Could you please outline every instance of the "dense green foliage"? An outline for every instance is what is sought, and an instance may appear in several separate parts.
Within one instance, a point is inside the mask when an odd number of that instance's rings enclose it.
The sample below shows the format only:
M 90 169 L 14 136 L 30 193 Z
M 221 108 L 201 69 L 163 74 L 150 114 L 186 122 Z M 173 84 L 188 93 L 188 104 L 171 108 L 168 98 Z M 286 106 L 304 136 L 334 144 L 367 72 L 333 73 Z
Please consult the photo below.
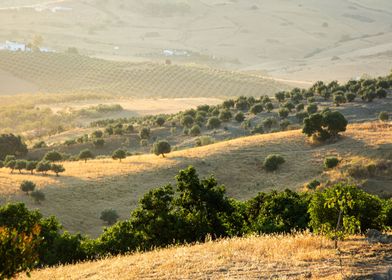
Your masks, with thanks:
M 326 140 L 330 138 L 336 138 L 339 132 L 345 132 L 348 122 L 345 118 L 340 112 L 336 111 L 325 110 L 324 112 L 320 113 L 313 114 L 308 117 L 304 119 L 303 133 L 310 137 L 311 136 L 315 136 L 321 140 Z
M 324 166 L 326 169 L 330 169 L 336 167 L 339 163 L 339 159 L 335 157 L 329 157 L 325 158 L 324 162 Z
M 122 159 L 125 159 L 126 157 L 126 151 L 125 151 L 121 149 L 118 149 L 116 150 L 112 153 L 112 157 L 115 161 L 116 160 L 118 159 L 121 163 Z
M 26 145 L 22 140 L 20 136 L 16 136 L 12 134 L 1 134 L 0 137 L 0 160 L 1 160 L 5 159 L 7 155 L 23 156 L 27 154 L 28 150 Z
M 153 149 L 152 149 L 154 154 L 158 156 L 161 155 L 164 157 L 166 156 L 164 155 L 171 152 L 171 145 L 165 140 L 160 140 L 153 144 Z
M 365 231 L 370 228 L 383 229 L 392 225 L 392 200 L 383 200 L 367 193 L 353 186 L 339 184 L 330 188 L 304 193 L 299 193 L 289 190 L 281 192 L 260 193 L 255 197 L 247 201 L 238 201 L 227 197 L 224 186 L 219 185 L 213 177 L 200 179 L 192 166 L 177 174 L 175 186 L 169 185 L 151 190 L 142 197 L 137 208 L 132 211 L 128 220 L 120 221 L 105 229 L 99 238 L 92 240 L 77 234 L 61 233 L 61 226 L 53 217 L 45 218 L 37 211 L 30 211 L 22 204 L 9 204 L 0 208 L 0 249 L 8 256 L 14 252 L 20 255 L 17 239 L 15 243 L 4 242 L 10 234 L 31 234 L 36 228 L 40 229 L 32 240 L 39 240 L 39 246 L 32 245 L 30 256 L 37 256 L 37 259 L 23 261 L 20 270 L 27 270 L 34 266 L 50 265 L 72 263 L 82 260 L 99 258 L 109 254 L 118 254 L 189 242 L 204 241 L 207 237 L 214 238 L 241 236 L 254 233 L 281 233 L 307 229 L 333 237 L 343 238 L 345 234 Z M 101 219 L 111 225 L 118 219 L 117 213 L 110 209 L 101 212 Z M 0 273 L 8 273 L 6 269 L 0 266 Z M 18 266 L 11 262 L 9 266 Z M 314 182 L 314 187 L 320 182 Z
M 279 166 L 283 164 L 285 161 L 283 157 L 279 155 L 269 155 L 264 161 L 263 165 L 264 167 L 267 171 L 273 171 L 277 170 Z

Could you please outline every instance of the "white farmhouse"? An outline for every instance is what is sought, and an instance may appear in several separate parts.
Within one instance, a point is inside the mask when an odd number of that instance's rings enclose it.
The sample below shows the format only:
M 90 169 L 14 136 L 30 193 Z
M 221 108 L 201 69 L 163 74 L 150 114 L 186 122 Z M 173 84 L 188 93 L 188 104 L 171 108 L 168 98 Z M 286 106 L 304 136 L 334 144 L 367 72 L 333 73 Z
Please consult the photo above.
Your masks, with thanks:
M 30 51 L 30 49 L 25 45 L 27 44 L 21 43 L 10 41 L 6 41 L 5 45 L 1 46 L 3 47 L 3 49 L 15 52 L 17 51 L 21 51 L 25 52 L 26 51 Z

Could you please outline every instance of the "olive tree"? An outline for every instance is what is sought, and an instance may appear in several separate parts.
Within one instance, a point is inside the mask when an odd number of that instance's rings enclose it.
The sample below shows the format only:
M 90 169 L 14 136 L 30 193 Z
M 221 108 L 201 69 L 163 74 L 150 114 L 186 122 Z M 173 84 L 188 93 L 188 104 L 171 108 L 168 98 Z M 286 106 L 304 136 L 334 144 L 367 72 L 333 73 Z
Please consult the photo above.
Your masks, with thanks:
M 309 137 L 314 136 L 321 140 L 326 140 L 330 138 L 336 138 L 340 132 L 345 132 L 348 122 L 344 116 L 340 112 L 336 111 L 331 111 L 327 110 L 322 113 L 313 114 L 308 117 L 304 119 L 304 123 L 303 132 L 305 134 Z
M 125 151 L 121 149 L 119 149 L 115 150 L 112 154 L 112 159 L 116 160 L 118 159 L 121 163 L 122 159 L 126 159 L 126 151 Z
M 80 160 L 84 160 L 86 164 L 88 159 L 93 159 L 94 157 L 94 156 L 90 150 L 89 149 L 85 149 L 83 150 L 79 153 L 78 158 Z
M 166 156 L 164 155 L 171 152 L 171 145 L 165 140 L 161 140 L 154 143 L 153 148 L 153 153 L 158 156 L 161 155 L 164 157 Z
M 23 181 L 20 186 L 20 190 L 26 193 L 26 195 L 29 195 L 29 192 L 35 191 L 33 190 L 36 188 L 36 184 L 34 182 L 30 181 Z

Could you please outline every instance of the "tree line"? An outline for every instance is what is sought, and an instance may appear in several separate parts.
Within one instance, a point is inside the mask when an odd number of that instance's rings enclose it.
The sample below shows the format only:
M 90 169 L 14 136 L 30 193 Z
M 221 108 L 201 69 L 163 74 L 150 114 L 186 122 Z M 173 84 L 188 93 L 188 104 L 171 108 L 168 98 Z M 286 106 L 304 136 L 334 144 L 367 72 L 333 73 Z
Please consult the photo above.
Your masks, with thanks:
M 67 264 L 85 260 L 97 259 L 110 255 L 123 254 L 136 251 L 145 251 L 164 246 L 204 241 L 208 235 L 214 239 L 227 237 L 244 236 L 252 234 L 287 233 L 294 231 L 310 230 L 317 234 L 324 234 L 333 238 L 343 239 L 347 234 L 361 233 L 369 229 L 386 229 L 392 227 L 392 199 L 385 199 L 369 194 L 354 186 L 343 184 L 338 184 L 330 188 L 316 191 L 300 192 L 290 191 L 262 193 L 246 201 L 240 201 L 227 196 L 224 186 L 220 185 L 214 177 L 200 179 L 194 167 L 190 167 L 179 172 L 174 186 L 169 184 L 149 191 L 140 200 L 137 208 L 132 211 L 128 220 L 120 221 L 109 227 L 95 240 L 79 234 L 62 233 L 62 227 L 55 217 L 44 218 L 37 210 L 30 211 L 21 203 L 4 205 L 0 209 L 0 264 L 0 278 L 12 277 L 16 273 L 48 265 Z M 108 215 L 107 211 L 101 215 Z

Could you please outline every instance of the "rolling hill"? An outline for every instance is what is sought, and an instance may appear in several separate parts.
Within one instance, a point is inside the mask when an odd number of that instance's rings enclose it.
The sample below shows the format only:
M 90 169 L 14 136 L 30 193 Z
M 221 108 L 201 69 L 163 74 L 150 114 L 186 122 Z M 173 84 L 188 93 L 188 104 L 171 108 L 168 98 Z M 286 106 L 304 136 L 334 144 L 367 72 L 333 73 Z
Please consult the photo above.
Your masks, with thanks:
M 172 60 L 216 65 L 220 68 L 243 70 L 256 70 L 276 78 L 310 81 L 323 80 L 345 80 L 365 74 L 380 75 L 391 69 L 391 42 L 392 34 L 391 23 L 392 5 L 390 0 L 379 0 L 372 2 L 365 0 L 334 0 L 330 1 L 314 0 L 289 1 L 285 0 L 266 1 L 256 0 L 231 1 L 227 0 L 166 0 L 162 1 L 148 0 L 86 0 L 82 1 L 68 0 L 19 0 L 17 1 L 1 1 L 0 6 L 0 13 L 2 20 L 1 41 L 10 40 L 30 42 L 34 35 L 41 35 L 44 40 L 42 45 L 61 52 L 70 47 L 77 47 L 81 53 L 97 57 L 119 60 L 164 60 L 163 50 L 171 50 L 186 51 L 186 55 L 171 56 Z
M 385 245 L 368 243 L 361 238 L 353 238 L 348 241 L 342 242 L 340 246 L 340 260 L 333 246 L 333 242 L 322 237 L 308 234 L 280 235 L 229 239 L 215 242 L 162 249 L 146 253 L 136 253 L 132 255 L 115 257 L 93 262 L 89 262 L 34 271 L 30 278 L 22 277 L 17 279 L 96 279 L 204 279 L 326 279 L 372 279 L 377 274 L 380 279 L 385 279 L 392 262 L 389 256 L 392 250 L 391 244 Z
M 368 191 L 387 196 L 391 195 L 391 170 L 390 161 L 392 157 L 391 150 L 392 124 L 371 123 L 350 125 L 342 139 L 334 143 L 323 145 L 311 144 L 299 130 L 281 132 L 240 138 L 202 147 L 173 152 L 164 158 L 149 154 L 132 156 L 120 163 L 109 158 L 92 160 L 87 162 L 63 162 L 66 172 L 59 177 L 11 173 L 6 168 L 0 169 L 0 189 L 2 201 L 22 201 L 32 208 L 39 208 L 44 214 L 57 216 L 67 230 L 76 231 L 96 236 L 102 231 L 103 225 L 98 216 L 102 210 L 108 208 L 116 209 L 122 218 L 127 218 L 131 209 L 135 207 L 138 201 L 147 190 L 172 182 L 179 169 L 192 165 L 196 167 L 201 176 L 215 175 L 219 183 L 225 185 L 229 196 L 244 200 L 254 196 L 261 191 L 291 189 L 298 189 L 318 177 L 326 186 L 339 179 L 349 180 L 358 184 Z M 46 193 L 46 201 L 37 206 L 29 197 L 19 192 L 19 185 L 24 180 L 32 180 Z M 279 153 L 285 158 L 286 162 L 278 172 L 269 173 L 263 170 L 262 162 L 268 155 Z M 323 167 L 324 157 L 333 155 L 343 159 L 338 170 L 325 171 Z M 365 173 L 371 168 L 375 170 L 371 174 Z
M 62 53 L 41 53 L 37 52 L 31 53 L 0 51 L 0 79 L 4 81 L 0 89 L 0 94 L 35 92 L 56 93 L 97 93 L 146 98 L 205 97 L 221 97 L 245 95 L 250 96 L 259 96 L 263 94 L 273 95 L 276 91 L 291 88 L 286 84 L 254 75 L 189 65 L 166 65 L 161 63 L 145 62 L 137 63 L 112 61 Z

